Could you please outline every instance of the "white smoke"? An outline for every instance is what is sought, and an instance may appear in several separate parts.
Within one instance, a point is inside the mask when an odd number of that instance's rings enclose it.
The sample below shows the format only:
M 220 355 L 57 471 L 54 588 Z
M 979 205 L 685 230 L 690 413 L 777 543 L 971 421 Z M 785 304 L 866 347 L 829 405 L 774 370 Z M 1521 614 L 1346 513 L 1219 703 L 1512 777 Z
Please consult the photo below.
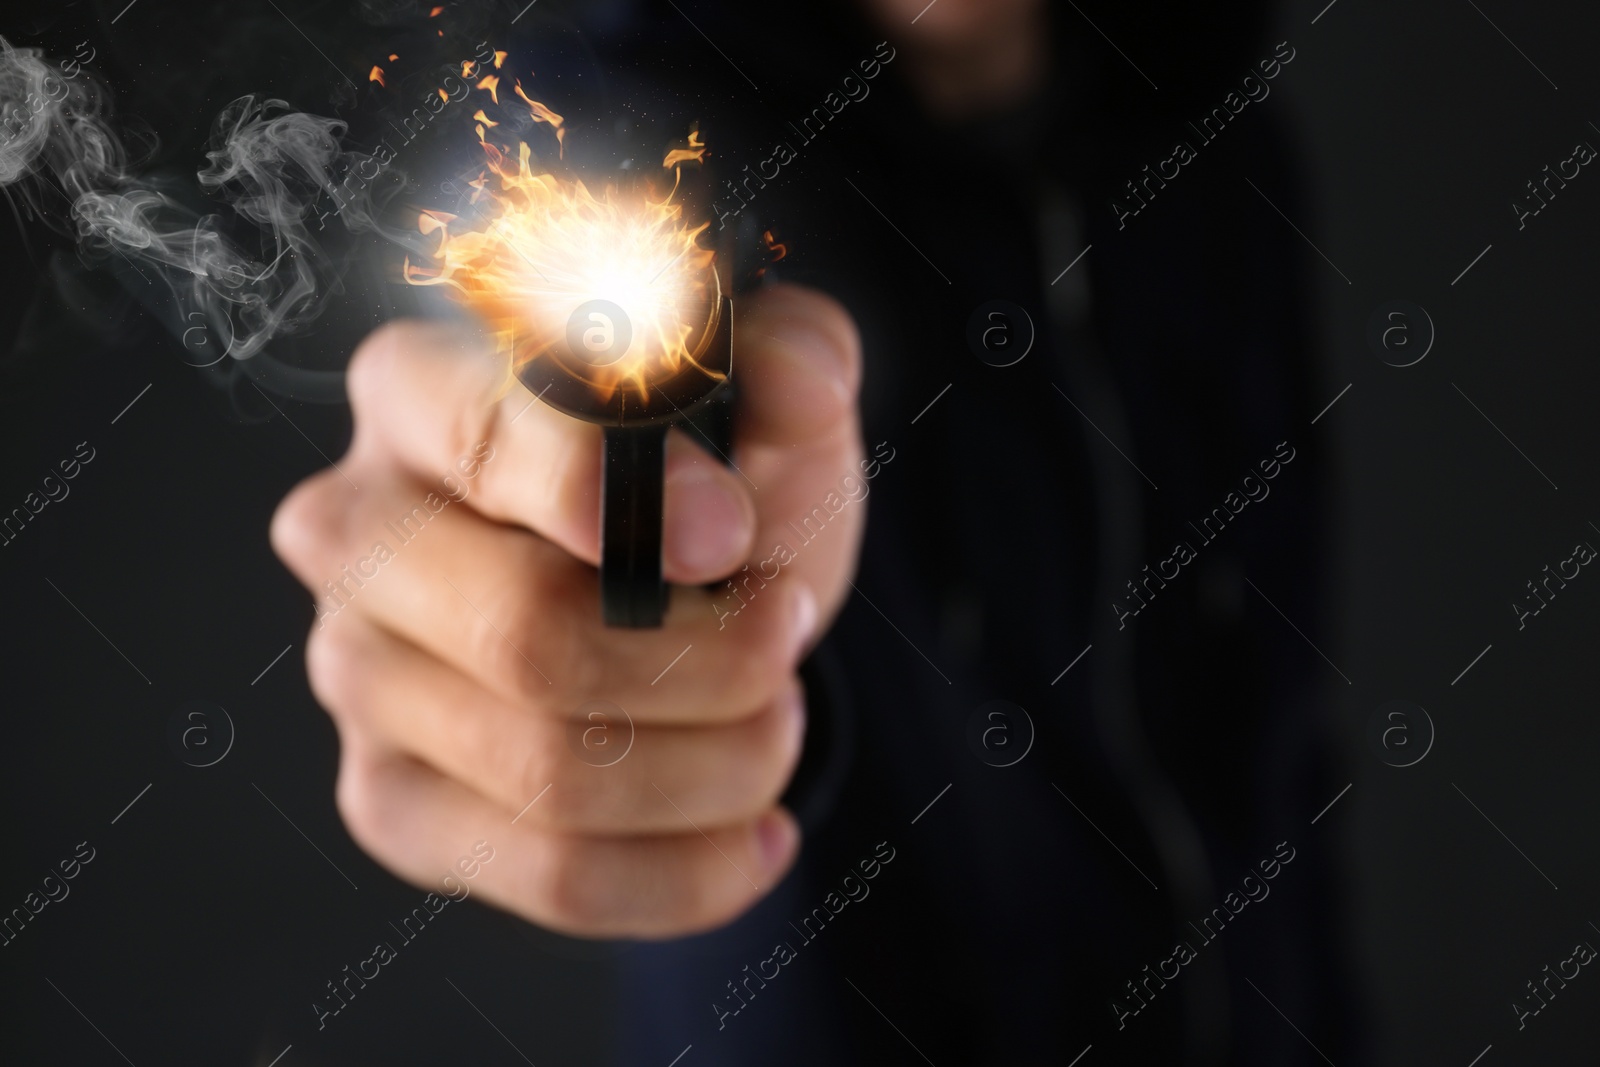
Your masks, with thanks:
M 207 166 L 196 173 L 196 188 L 225 210 L 204 214 L 187 205 L 199 198 L 140 176 L 110 122 L 104 89 L 81 67 L 94 56 L 81 54 L 59 67 L 46 61 L 37 49 L 15 48 L 0 36 L 0 191 L 46 219 L 65 223 L 43 207 L 52 187 L 65 197 L 81 250 L 90 257 L 119 256 L 142 275 L 150 270 L 164 281 L 174 304 L 171 324 L 183 330 L 184 346 L 210 364 L 228 356 L 244 361 L 259 352 L 274 336 L 299 330 L 315 318 L 338 290 L 342 264 L 311 234 L 313 221 L 320 232 L 332 215 L 352 234 L 375 231 L 404 245 L 415 241 L 411 232 L 387 231 L 377 219 L 381 199 L 365 181 L 347 181 L 352 172 L 381 171 L 390 160 L 344 147 L 345 121 L 293 111 L 284 100 L 243 96 L 226 106 L 214 121 Z M 404 179 L 391 174 L 390 196 Z M 337 206 L 318 210 L 319 201 Z
M 122 148 L 103 117 L 104 95 L 97 83 L 82 73 L 83 54 L 59 68 L 45 62 L 36 49 L 15 49 L 0 36 L 0 188 L 9 188 L 35 172 L 48 172 L 68 196 L 84 190 L 97 175 L 122 169 L 126 165 Z

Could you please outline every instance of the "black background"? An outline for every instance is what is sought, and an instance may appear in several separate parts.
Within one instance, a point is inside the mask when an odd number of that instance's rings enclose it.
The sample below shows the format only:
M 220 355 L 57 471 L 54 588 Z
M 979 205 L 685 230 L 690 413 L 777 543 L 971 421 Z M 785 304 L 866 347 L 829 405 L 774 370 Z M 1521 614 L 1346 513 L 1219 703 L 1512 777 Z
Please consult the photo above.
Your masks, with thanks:
M 1317 378 L 1331 407 L 1313 427 L 1334 463 L 1332 622 L 1327 685 L 1345 794 L 1317 826 L 1339 836 L 1347 945 L 1377 1064 L 1470 1063 L 1562 1063 L 1591 1048 L 1597 1014 L 1587 972 L 1519 1033 L 1509 1002 L 1581 940 L 1600 941 L 1600 859 L 1596 855 L 1596 594 L 1587 570 L 1521 632 L 1509 603 L 1580 540 L 1600 544 L 1593 319 L 1600 181 L 1588 167 L 1520 232 L 1511 205 L 1541 169 L 1600 139 L 1599 13 L 1573 4 L 1288 4 L 1274 18 L 1297 52 L 1266 104 L 1300 156 L 1307 275 L 1316 285 Z M 7 333 L 33 339 L 3 365 L 1 508 L 10 509 L 83 440 L 96 457 L 0 557 L 7 651 L 5 776 L 8 842 L 0 908 L 11 909 L 84 839 L 97 850 L 62 903 L 49 905 L 0 956 L 6 995 L 0 1061 L 111 1063 L 110 1040 L 133 1062 L 266 1063 L 292 1042 L 288 1064 L 442 1060 L 519 1063 L 479 1011 L 535 1062 L 591 1062 L 630 1012 L 609 986 L 610 947 L 554 938 L 484 908 L 454 905 L 368 992 L 370 1006 L 314 1032 L 304 1005 L 422 897 L 378 868 L 349 841 L 333 809 L 334 731 L 309 696 L 300 657 L 309 616 L 304 591 L 269 557 L 266 524 L 280 494 L 343 447 L 347 416 L 312 404 L 289 410 L 296 426 L 249 400 L 226 404 L 116 285 L 34 298 L 54 239 L 30 222 L 26 248 L 6 221 L 6 293 Z M 315 56 L 251 56 L 223 46 L 271 10 L 223 17 L 165 11 L 146 0 L 123 16 L 167 28 L 154 77 L 173 77 L 171 108 L 203 117 L 215 102 L 182 92 L 183 63 L 258 63 L 265 87 L 285 64 L 320 64 Z M 210 769 L 183 766 L 167 744 L 168 720 L 195 698 L 225 706 L 239 734 L 229 757 Z M 1409 368 L 1385 366 L 1364 339 L 1372 311 L 1396 298 L 1424 306 L 1438 334 L 1427 359 Z M 1408 769 L 1384 765 L 1367 739 L 1375 709 L 1392 698 L 1425 706 L 1438 736 L 1426 758 Z M 118 5 L 66 7 L 37 23 L 52 43 L 106 30 Z M 1132 225 L 1160 227 L 1204 206 L 1175 195 L 1157 200 Z M 1210 77 L 1218 97 L 1243 73 L 1229 60 Z M 1098 3 L 1082 8 L 1114 37 L 1117 16 Z M 31 44 L 34 15 L 0 31 Z M 1251 192 L 1268 225 L 1290 225 Z M 1110 47 L 1085 21 L 1085 48 Z M 27 315 L 47 317 L 50 330 L 25 329 Z

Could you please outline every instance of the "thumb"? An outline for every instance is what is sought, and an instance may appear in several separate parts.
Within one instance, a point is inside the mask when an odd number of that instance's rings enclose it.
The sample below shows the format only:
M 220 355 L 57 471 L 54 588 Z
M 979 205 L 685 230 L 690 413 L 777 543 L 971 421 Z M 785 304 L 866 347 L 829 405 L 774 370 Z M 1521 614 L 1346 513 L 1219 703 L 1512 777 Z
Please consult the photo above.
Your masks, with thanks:
M 783 283 L 742 300 L 734 311 L 734 377 L 740 388 L 740 407 L 736 432 L 737 445 L 793 447 L 820 444 L 840 436 L 854 436 L 856 424 L 855 403 L 861 377 L 860 340 L 853 320 L 838 302 L 820 292 Z

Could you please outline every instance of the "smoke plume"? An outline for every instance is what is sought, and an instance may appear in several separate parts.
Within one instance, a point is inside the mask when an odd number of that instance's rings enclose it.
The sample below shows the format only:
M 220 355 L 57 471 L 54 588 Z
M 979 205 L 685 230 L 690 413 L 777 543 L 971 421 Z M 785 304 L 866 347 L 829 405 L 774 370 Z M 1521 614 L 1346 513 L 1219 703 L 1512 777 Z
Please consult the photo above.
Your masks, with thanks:
M 198 366 L 253 357 L 274 337 L 301 330 L 321 313 L 339 288 L 348 257 L 332 251 L 327 221 L 335 216 L 347 234 L 373 233 L 410 246 L 415 233 L 387 229 L 377 220 L 383 206 L 404 185 L 404 175 L 391 170 L 384 184 L 347 181 L 352 172 L 382 171 L 389 161 L 345 145 L 346 121 L 295 111 L 283 100 L 244 95 L 226 106 L 213 122 L 206 165 L 197 171 L 193 185 L 141 177 L 137 165 L 154 150 L 154 136 L 131 132 L 132 153 L 112 125 L 106 90 L 83 66 L 95 57 L 86 45 L 68 62 L 53 65 L 35 48 L 15 48 L 0 36 L 0 189 L 15 211 L 27 211 L 74 235 L 85 258 L 106 260 L 115 271 L 119 259 L 149 281 L 159 277 L 171 299 L 165 316 Z M 58 193 L 66 206 L 50 207 Z

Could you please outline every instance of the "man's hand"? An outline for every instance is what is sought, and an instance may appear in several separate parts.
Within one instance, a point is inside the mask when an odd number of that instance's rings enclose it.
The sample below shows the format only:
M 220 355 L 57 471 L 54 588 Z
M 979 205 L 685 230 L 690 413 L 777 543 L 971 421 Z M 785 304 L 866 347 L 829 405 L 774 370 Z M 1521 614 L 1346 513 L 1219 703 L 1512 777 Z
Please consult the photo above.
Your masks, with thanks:
M 546 927 L 583 936 L 675 936 L 726 924 L 775 886 L 798 854 L 798 824 L 777 802 L 801 751 L 805 712 L 796 666 L 843 600 L 860 539 L 865 505 L 825 508 L 862 479 L 862 451 L 855 405 L 861 361 L 855 327 L 837 303 L 810 291 L 781 285 L 740 303 L 735 316 L 735 372 L 741 391 L 732 470 L 675 430 L 668 439 L 663 570 L 676 589 L 662 630 L 605 629 L 598 603 L 600 430 L 537 403 L 479 343 L 441 326 L 415 323 L 387 325 L 362 344 L 349 369 L 355 440 L 340 464 L 300 484 L 279 507 L 271 531 L 274 549 L 319 601 L 306 659 L 313 690 L 335 720 L 343 747 L 336 801 L 354 840 L 389 869 L 418 885 L 433 883 L 474 840 L 485 839 L 497 850 L 475 887 L 495 904 Z M 581 759 L 571 740 L 593 724 L 576 717 L 591 700 L 611 701 L 630 716 L 635 735 L 625 758 L 602 768 Z M 791 530 L 816 508 L 829 518 L 822 533 L 806 544 Z M 627 744 L 625 722 L 608 726 L 613 753 Z M 753 577 L 781 541 L 795 550 Z M 701 584 L 737 577 L 739 600 L 725 583 L 708 594 Z

